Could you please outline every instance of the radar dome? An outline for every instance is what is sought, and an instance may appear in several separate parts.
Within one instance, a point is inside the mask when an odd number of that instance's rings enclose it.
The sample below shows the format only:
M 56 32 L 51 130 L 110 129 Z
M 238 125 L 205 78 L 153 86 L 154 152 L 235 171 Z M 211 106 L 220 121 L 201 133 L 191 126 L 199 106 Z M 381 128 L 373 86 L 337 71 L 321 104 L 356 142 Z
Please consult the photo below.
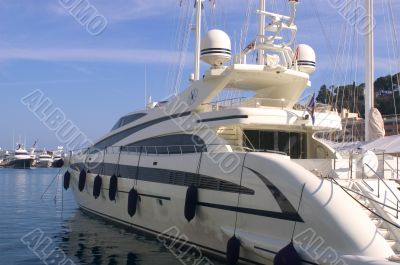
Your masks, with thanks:
M 208 31 L 202 39 L 201 44 L 201 60 L 213 66 L 220 66 L 231 59 L 231 42 L 230 38 L 224 31 L 216 29 Z
M 296 55 L 297 63 L 299 70 L 300 71 L 309 74 L 313 73 L 316 69 L 316 56 L 315 52 L 311 46 L 304 44 L 299 44 L 296 51 Z

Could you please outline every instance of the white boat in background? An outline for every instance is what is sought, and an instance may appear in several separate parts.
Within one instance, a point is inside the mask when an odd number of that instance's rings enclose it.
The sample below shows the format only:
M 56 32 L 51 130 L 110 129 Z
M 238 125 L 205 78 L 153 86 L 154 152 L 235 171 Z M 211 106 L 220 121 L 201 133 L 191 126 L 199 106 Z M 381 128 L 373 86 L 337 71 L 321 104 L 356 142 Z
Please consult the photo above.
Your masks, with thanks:
M 10 160 L 6 166 L 7 167 L 18 169 L 29 169 L 32 167 L 34 160 L 25 148 L 20 144 L 18 144 L 18 146 L 14 153 L 13 157 Z
M 56 151 L 53 151 L 53 160 L 52 167 L 57 168 L 61 168 L 64 164 L 64 150 L 63 146 L 58 146 L 58 147 Z
M 6 166 L 9 162 L 10 158 L 10 154 L 9 151 L 5 150 L 4 151 L 0 150 L 0 167 L 2 167 Z
M 30 158 L 33 159 L 32 167 L 33 165 L 35 168 L 37 161 L 36 150 L 37 140 L 36 140 L 33 145 L 30 149 Z
M 344 157 L 314 135 L 321 132 L 341 130 L 341 117 L 334 111 L 314 111 L 312 100 L 304 110 L 294 109 L 295 104 L 310 82 L 310 76 L 315 70 L 316 59 L 313 49 L 306 44 L 294 45 L 297 29 L 294 23 L 298 1 L 290 0 L 291 15 L 287 16 L 265 11 L 265 0 L 260 0 L 259 15 L 259 30 L 256 40 L 235 56 L 231 64 L 231 42 L 229 36 L 221 30 L 209 30 L 200 41 L 202 1 L 196 0 L 196 31 L 195 72 L 188 88 L 164 102 L 151 104 L 144 110 L 130 113 L 122 117 L 108 134 L 97 141 L 92 147 L 70 155 L 67 163 L 68 170 L 64 177 L 64 188 L 71 188 L 81 209 L 88 213 L 180 245 L 189 244 L 197 255 L 203 251 L 228 260 L 228 264 L 346 264 L 350 265 L 381 264 L 396 264 L 400 247 L 399 191 L 397 182 L 387 177 L 387 168 L 381 172 L 377 155 L 369 151 Z M 217 96 L 232 90 L 251 92 L 255 95 L 246 99 L 236 98 L 220 101 Z M 200 58 L 211 67 L 200 76 Z M 257 53 L 257 63 L 250 64 L 250 53 Z M 391 164 L 395 158 L 387 154 L 385 163 Z
M 39 156 L 38 162 L 37 162 L 36 166 L 42 168 L 48 168 L 52 166 L 53 162 L 53 158 L 51 154 L 44 149 L 42 153 Z

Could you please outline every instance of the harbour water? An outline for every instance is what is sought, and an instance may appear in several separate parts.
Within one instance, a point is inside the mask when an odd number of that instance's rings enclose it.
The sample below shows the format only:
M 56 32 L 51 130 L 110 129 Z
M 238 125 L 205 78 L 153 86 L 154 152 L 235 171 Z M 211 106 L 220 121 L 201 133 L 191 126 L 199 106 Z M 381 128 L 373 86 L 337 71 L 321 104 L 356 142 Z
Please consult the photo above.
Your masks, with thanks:
M 48 262 L 38 250 L 31 250 L 29 242 L 35 241 L 34 235 L 42 235 L 41 240 L 48 239 L 49 245 L 44 249 L 44 253 L 49 253 L 55 249 L 66 255 L 65 260 L 70 264 L 116 265 L 127 264 L 132 265 L 185 264 L 185 260 L 179 260 L 156 239 L 136 234 L 86 215 L 80 211 L 75 202 L 71 192 L 63 192 L 61 188 L 61 178 L 54 178 L 60 169 L 40 169 L 24 170 L 0 169 L 0 252 L 1 257 L 0 264 L 37 265 Z M 55 180 L 43 197 L 41 198 L 49 185 L 53 180 Z M 213 264 L 223 264 L 212 259 Z M 193 264 L 188 260 L 187 264 Z

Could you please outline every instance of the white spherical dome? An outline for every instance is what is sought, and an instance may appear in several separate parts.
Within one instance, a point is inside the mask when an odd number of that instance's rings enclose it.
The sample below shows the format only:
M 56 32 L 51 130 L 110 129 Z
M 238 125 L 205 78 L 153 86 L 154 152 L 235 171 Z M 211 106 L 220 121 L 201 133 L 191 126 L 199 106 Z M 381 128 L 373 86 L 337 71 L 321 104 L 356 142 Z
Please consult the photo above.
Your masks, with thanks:
M 224 65 L 223 64 L 231 59 L 231 42 L 230 38 L 224 31 L 216 29 L 208 31 L 202 39 L 201 44 L 201 60 L 211 65 L 216 66 Z
M 296 53 L 297 64 L 299 68 L 299 71 L 304 72 L 309 74 L 313 73 L 316 69 L 316 56 L 315 52 L 311 46 L 304 44 L 299 44 L 297 48 Z

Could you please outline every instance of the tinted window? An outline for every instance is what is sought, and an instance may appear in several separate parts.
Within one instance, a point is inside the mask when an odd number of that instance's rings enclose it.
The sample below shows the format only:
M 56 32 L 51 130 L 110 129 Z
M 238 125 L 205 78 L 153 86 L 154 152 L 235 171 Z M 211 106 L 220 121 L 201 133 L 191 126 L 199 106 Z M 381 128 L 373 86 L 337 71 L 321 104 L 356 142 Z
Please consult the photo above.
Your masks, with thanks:
M 185 112 L 183 113 L 175 114 L 168 116 L 163 117 L 148 121 L 114 134 L 96 143 L 94 147 L 98 149 L 104 149 L 104 148 L 112 146 L 123 139 L 139 131 L 144 129 L 162 122 L 181 117 L 187 116 L 191 114 L 190 112 Z
M 274 151 L 283 152 L 295 159 L 306 158 L 306 136 L 305 134 L 290 132 L 267 131 L 251 130 L 245 130 L 244 133 L 244 142 L 247 147 L 252 148 L 259 151 Z
M 203 140 L 199 137 L 195 135 L 185 134 L 179 134 L 175 135 L 171 135 L 153 138 L 151 138 L 130 144 L 129 146 L 141 146 L 145 148 L 144 152 L 149 153 L 168 154 L 166 153 L 190 153 L 197 152 L 206 151 L 205 145 Z
M 147 114 L 144 113 L 138 113 L 130 115 L 121 118 L 114 126 L 112 129 L 112 131 L 117 129 L 143 117 Z

